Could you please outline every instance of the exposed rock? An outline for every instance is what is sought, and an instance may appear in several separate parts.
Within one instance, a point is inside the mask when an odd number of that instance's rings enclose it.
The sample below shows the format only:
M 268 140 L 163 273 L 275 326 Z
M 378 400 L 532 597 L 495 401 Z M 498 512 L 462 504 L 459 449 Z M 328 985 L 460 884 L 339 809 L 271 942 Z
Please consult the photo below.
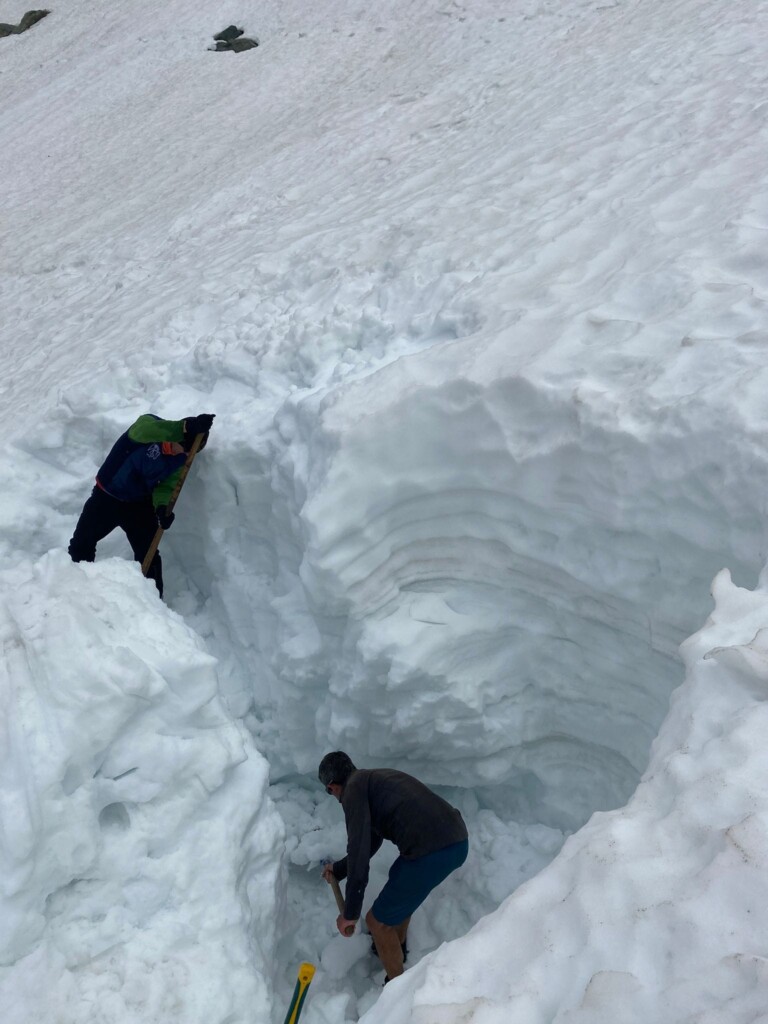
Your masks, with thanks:
M 213 36 L 216 46 L 207 48 L 212 51 L 219 52 L 227 50 L 235 52 L 240 52 L 259 46 L 259 39 L 249 38 L 242 35 L 244 30 L 233 25 Z
M 238 52 L 257 47 L 259 45 L 258 40 L 246 37 L 241 37 L 230 42 L 229 46 L 233 51 Z
M 227 42 L 231 41 L 244 34 L 244 30 L 233 25 L 231 25 L 220 32 L 213 36 L 213 40 Z
M 3 37 L 15 34 L 20 34 L 45 17 L 50 13 L 48 10 L 32 10 L 25 13 L 17 25 L 13 25 L 6 23 L 0 23 L 0 37 Z

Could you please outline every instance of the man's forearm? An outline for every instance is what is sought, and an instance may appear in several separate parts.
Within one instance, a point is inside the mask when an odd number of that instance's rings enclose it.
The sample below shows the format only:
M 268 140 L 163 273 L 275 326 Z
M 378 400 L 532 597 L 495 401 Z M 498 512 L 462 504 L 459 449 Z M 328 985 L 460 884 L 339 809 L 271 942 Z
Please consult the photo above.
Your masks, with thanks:
M 356 879 L 348 875 L 345 891 L 345 902 L 344 917 L 350 921 L 354 921 L 358 920 L 361 914 L 365 890 L 367 886 L 368 876 L 367 870 L 366 875 L 364 880 Z
M 348 859 L 346 856 L 338 861 L 333 863 L 332 867 L 333 873 L 337 880 L 340 881 L 344 880 L 347 876 L 348 870 Z

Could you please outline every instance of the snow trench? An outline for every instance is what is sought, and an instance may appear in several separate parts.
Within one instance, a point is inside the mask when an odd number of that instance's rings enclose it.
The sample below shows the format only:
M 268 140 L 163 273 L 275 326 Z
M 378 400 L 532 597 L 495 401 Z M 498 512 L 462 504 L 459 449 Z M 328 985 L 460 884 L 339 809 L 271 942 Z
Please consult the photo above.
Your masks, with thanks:
M 327 749 L 345 748 L 360 765 L 398 765 L 437 787 L 462 809 L 473 837 L 471 860 L 416 917 L 412 930 L 413 960 L 466 931 L 542 868 L 594 812 L 619 808 L 629 800 L 643 773 L 673 690 L 684 678 L 677 647 L 706 616 L 709 581 L 724 563 L 747 583 L 762 554 L 759 451 L 733 444 L 691 405 L 637 412 L 630 399 L 607 398 L 588 384 L 564 387 L 543 375 L 504 372 L 504 337 L 485 337 L 472 317 L 455 320 L 460 337 L 381 363 L 378 368 L 315 388 L 275 389 L 271 404 L 260 389 L 248 396 L 237 367 L 217 377 L 217 426 L 182 495 L 177 522 L 164 540 L 167 611 L 128 561 L 122 536 L 103 541 L 96 567 L 74 567 L 54 554 L 34 572 L 52 580 L 53 607 L 75 578 L 72 635 L 87 635 L 90 652 L 100 644 L 91 619 L 115 632 L 110 646 L 146 660 L 144 631 L 173 630 L 171 677 L 208 658 L 209 709 L 221 696 L 220 727 L 247 756 L 230 781 L 207 782 L 197 810 L 212 814 L 205 792 L 235 813 L 219 856 L 259 890 L 251 903 L 240 887 L 239 960 L 256 954 L 275 1021 L 282 1013 L 297 959 L 310 958 L 323 967 L 312 988 L 315 1018 L 362 1012 L 373 999 L 365 940 L 334 941 L 332 905 L 316 874 L 322 860 L 344 849 L 343 822 L 314 780 L 317 762 Z M 43 439 L 32 435 L 16 453 L 15 480 L 39 512 L 30 534 L 40 552 L 65 545 L 100 454 L 130 416 L 144 410 L 138 394 L 92 399 L 66 394 Z M 129 698 L 97 750 L 109 752 L 118 781 L 101 780 L 96 752 L 74 767 L 57 762 L 51 780 L 89 805 L 89 851 L 62 871 L 59 889 L 18 887 L 53 908 L 97 872 L 110 842 L 136 835 L 134 806 L 153 807 L 163 833 L 168 819 L 160 797 L 146 797 L 128 752 L 149 729 Z M 196 387 L 176 384 L 159 393 L 155 410 L 174 416 L 212 404 Z M 126 670 L 87 664 L 87 692 Z M 388 863 L 384 851 L 373 864 L 370 895 L 383 883 Z M 278 925 L 254 928 L 247 915 L 266 917 L 282 908 Z M 214 340 L 198 346 L 198 367 L 214 354 Z M 192 842 L 196 784 L 190 778 L 189 829 Z M 124 585 L 125 615 L 110 604 Z M 271 767 L 271 801 L 266 797 L 264 756 Z M 13 562 L 11 522 L 3 555 Z M 11 935 L 12 960 L 26 944 Z M 84 826 L 68 818 L 72 842 Z M 170 715 L 156 697 L 151 714 Z M 118 869 L 143 878 L 145 866 Z M 161 774 L 170 793 L 177 776 Z
M 520 377 L 500 377 L 492 365 L 492 344 L 479 344 L 473 366 L 465 346 L 397 361 L 366 380 L 290 400 L 279 409 L 264 451 L 232 452 L 227 440 L 191 487 L 220 493 L 235 480 L 237 490 L 206 521 L 209 537 L 185 536 L 186 526 L 167 541 L 206 600 L 217 651 L 229 651 L 231 698 L 240 713 L 252 702 L 274 774 L 313 773 L 318 753 L 327 747 L 355 748 L 367 760 L 405 765 L 433 784 L 473 789 L 513 818 L 572 832 L 595 810 L 618 806 L 629 797 L 644 769 L 672 690 L 683 678 L 676 648 L 706 614 L 709 582 L 725 561 L 744 582 L 754 577 L 764 533 L 759 506 L 727 479 L 741 470 L 725 450 L 722 435 L 683 410 L 651 425 Z
M 693 401 L 669 407 L 605 393 L 592 381 L 563 385 L 547 370 L 509 371 L 503 335 L 487 336 L 471 312 L 453 316 L 453 338 L 394 354 L 386 347 L 368 373 L 352 358 L 349 372 L 315 387 L 288 387 L 278 359 L 273 380 L 245 381 L 242 366 L 222 360 L 221 333 L 209 309 L 188 383 L 158 386 L 154 410 L 175 417 L 209 406 L 220 410 L 212 438 L 185 487 L 176 524 L 164 539 L 167 608 L 139 576 L 120 535 L 102 542 L 96 567 L 70 566 L 63 550 L 101 454 L 126 421 L 145 410 L 142 375 L 123 393 L 67 393 L 41 436 L 31 433 L 14 451 L 13 480 L 35 515 L 24 533 L 10 507 L 3 541 L 13 589 L 30 575 L 25 551 L 13 550 L 14 529 L 37 554 L 58 548 L 35 568 L 55 609 L 74 584 L 72 636 L 90 635 L 94 620 L 113 632 L 108 645 L 147 662 L 143 633 L 171 627 L 174 637 L 160 675 L 170 681 L 203 658 L 208 698 L 231 753 L 214 755 L 225 771 L 199 791 L 188 761 L 180 779 L 151 749 L 146 758 L 163 783 L 147 796 L 122 754 L 152 732 L 152 717 L 185 714 L 159 687 L 148 719 L 134 717 L 132 699 L 118 699 L 120 720 L 96 744 L 116 764 L 111 783 L 100 780 L 97 755 L 84 746 L 82 763 L 71 770 L 62 751 L 51 782 L 86 802 L 91 817 L 67 820 L 71 842 L 91 836 L 81 862 L 65 862 L 58 885 L 17 886 L 42 923 L 28 939 L 13 932 L 7 940 L 15 987 L 25 957 L 40 956 L 57 932 L 38 906 L 63 907 L 60 928 L 80 919 L 81 880 L 145 877 L 143 862 L 113 867 L 109 844 L 135 835 L 136 808 L 183 843 L 181 857 L 201 893 L 209 888 L 208 858 L 197 868 L 193 821 L 228 816 L 230 827 L 210 854 L 233 885 L 222 905 L 233 935 L 223 961 L 257 966 L 259 992 L 232 976 L 231 1011 L 260 998 L 275 1022 L 282 1016 L 300 958 L 319 963 L 307 1024 L 358 1018 L 377 998 L 366 940 L 333 938 L 333 905 L 317 874 L 322 860 L 344 850 L 343 822 L 314 779 L 318 760 L 327 749 L 345 748 L 360 765 L 398 765 L 436 787 L 463 810 L 473 839 L 470 860 L 415 917 L 411 936 L 412 966 L 443 942 L 459 937 L 544 868 L 594 812 L 620 808 L 632 798 L 682 672 L 677 647 L 707 615 L 709 581 L 724 563 L 748 583 L 764 547 L 761 449 L 738 443 Z M 73 1008 L 91 990 L 100 950 L 127 941 L 108 933 L 83 955 L 85 980 L 73 988 Z M 91 696 L 126 670 L 75 659 Z M 161 796 L 189 788 L 188 825 L 171 823 Z M 383 851 L 373 864 L 369 896 L 381 887 L 391 858 Z M 194 971 L 201 987 L 217 969 L 214 961 Z M 55 827 L 42 823 L 33 840 L 45 846 Z M 159 947 L 177 946 L 150 920 Z M 211 398 L 209 364 L 221 360 Z M 179 903 L 174 927 L 190 927 Z M 137 977 L 149 968 L 128 955 Z M 97 888 L 93 906 L 103 906 L 106 888 Z
M 631 800 L 683 672 L 677 647 L 708 614 L 710 580 L 725 562 L 744 583 L 752 580 L 765 543 L 760 494 L 742 481 L 759 480 L 760 453 L 739 448 L 692 404 L 640 415 L 585 387 L 575 391 L 499 371 L 503 340 L 477 338 L 410 355 L 350 383 L 297 395 L 280 405 L 259 450 L 241 451 L 227 438 L 193 483 L 190 504 L 233 485 L 232 502 L 211 510 L 208 535 L 177 533 L 168 545 L 204 603 L 194 620 L 217 654 L 224 691 L 271 764 L 274 798 L 286 826 L 288 932 L 279 948 L 282 963 L 306 956 L 321 964 L 309 1021 L 355 1018 L 372 1003 L 366 941 L 334 941 L 327 892 L 317 890 L 316 867 L 345 846 L 342 824 L 314 783 L 317 760 L 327 749 L 346 748 L 361 765 L 396 764 L 442 790 L 465 813 L 473 838 L 471 860 L 416 917 L 411 934 L 415 959 L 465 932 L 539 871 L 595 812 L 619 808 Z M 381 856 L 371 873 L 370 896 L 382 885 L 389 862 Z

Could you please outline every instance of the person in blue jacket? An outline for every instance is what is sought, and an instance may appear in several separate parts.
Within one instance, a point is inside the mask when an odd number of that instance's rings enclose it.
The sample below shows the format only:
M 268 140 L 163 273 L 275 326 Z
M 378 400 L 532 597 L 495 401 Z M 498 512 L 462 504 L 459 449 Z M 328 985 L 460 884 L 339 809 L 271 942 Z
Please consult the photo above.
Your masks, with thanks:
M 94 561 L 98 542 L 118 527 L 125 531 L 136 561 L 142 563 L 158 527 L 168 530 L 176 517 L 167 507 L 195 437 L 200 433 L 204 434 L 203 447 L 213 422 L 214 414 L 203 414 L 176 421 L 164 420 L 152 414 L 141 415 L 115 443 L 97 474 L 95 487 L 84 506 L 68 548 L 73 562 Z M 161 597 L 163 592 L 161 556 L 156 552 L 147 574 L 155 582 Z

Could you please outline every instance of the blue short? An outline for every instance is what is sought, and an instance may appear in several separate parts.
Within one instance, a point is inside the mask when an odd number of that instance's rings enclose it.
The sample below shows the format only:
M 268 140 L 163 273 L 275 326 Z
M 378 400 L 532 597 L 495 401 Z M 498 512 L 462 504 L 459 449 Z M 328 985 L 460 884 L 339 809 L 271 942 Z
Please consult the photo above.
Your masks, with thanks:
M 468 852 L 468 840 L 464 840 L 416 859 L 405 859 L 400 855 L 391 866 L 387 882 L 371 907 L 372 914 L 380 923 L 392 926 L 399 924 L 413 913 L 423 902 L 431 891 L 451 873 L 465 862 Z

